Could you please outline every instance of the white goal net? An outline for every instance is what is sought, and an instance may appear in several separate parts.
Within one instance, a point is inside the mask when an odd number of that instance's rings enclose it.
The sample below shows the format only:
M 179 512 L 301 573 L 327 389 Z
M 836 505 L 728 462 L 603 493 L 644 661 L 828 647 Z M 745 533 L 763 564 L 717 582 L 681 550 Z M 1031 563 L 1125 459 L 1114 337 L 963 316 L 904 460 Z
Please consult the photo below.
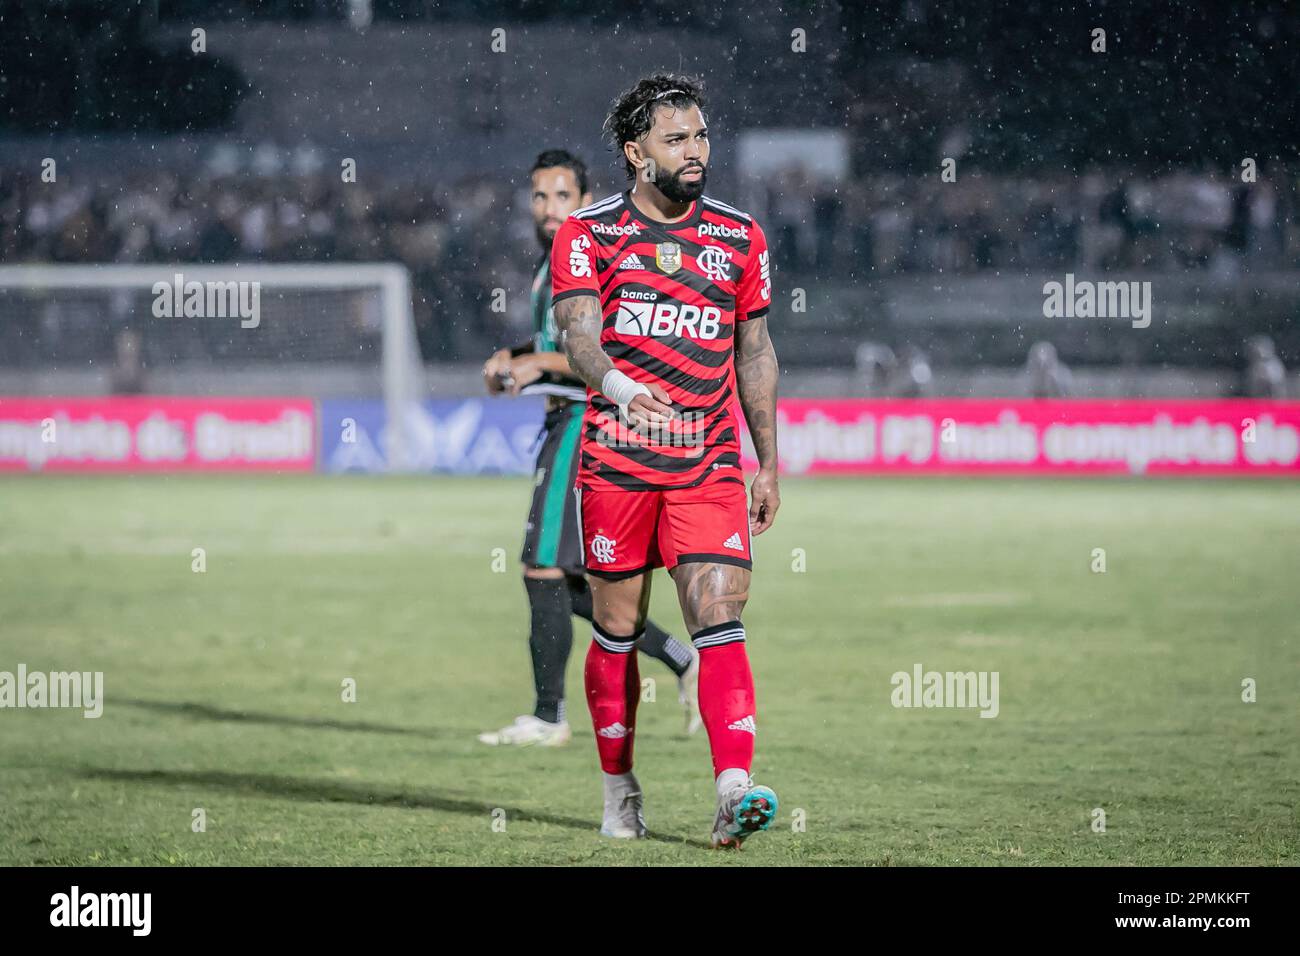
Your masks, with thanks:
M 142 265 L 0 265 L 0 395 L 94 395 L 139 393 L 202 396 L 291 395 L 314 398 L 384 398 L 389 426 L 384 437 L 390 471 L 409 469 L 404 424 L 423 397 L 422 367 L 415 333 L 408 270 L 397 264 L 170 264 Z

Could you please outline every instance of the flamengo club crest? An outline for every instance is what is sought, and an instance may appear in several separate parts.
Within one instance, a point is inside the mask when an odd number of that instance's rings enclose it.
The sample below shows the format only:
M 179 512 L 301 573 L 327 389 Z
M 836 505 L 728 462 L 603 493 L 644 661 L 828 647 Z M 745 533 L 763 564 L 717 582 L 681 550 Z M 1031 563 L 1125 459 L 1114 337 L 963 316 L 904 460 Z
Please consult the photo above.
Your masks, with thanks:
M 592 555 L 598 563 L 609 564 L 616 560 L 614 552 L 616 541 L 598 533 L 593 538 L 591 544 Z
M 656 263 L 662 272 L 670 275 L 681 267 L 681 247 L 675 243 L 659 243 L 656 247 Z
M 730 250 L 718 245 L 706 245 L 696 257 L 697 264 L 704 270 L 706 278 L 713 282 L 718 283 L 729 281 L 729 266 Z

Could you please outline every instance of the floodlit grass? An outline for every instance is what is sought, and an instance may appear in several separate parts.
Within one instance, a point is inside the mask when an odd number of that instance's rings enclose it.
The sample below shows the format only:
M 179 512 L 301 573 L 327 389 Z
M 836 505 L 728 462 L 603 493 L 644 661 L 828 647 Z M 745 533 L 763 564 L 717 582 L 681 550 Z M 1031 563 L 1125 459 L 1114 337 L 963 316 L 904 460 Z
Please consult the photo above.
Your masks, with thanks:
M 517 566 L 528 480 L 262 478 L 22 478 L 0 479 L 0 669 L 104 671 L 106 701 L 98 721 L 69 710 L 0 710 L 0 864 L 957 864 L 1297 864 L 1300 775 L 1300 486 L 1279 482 L 786 479 L 778 524 L 755 542 L 757 564 L 746 621 L 758 690 L 757 778 L 781 795 L 779 821 L 738 855 L 705 851 L 713 810 L 707 740 L 681 737 L 675 681 L 657 662 L 640 659 L 658 699 L 641 705 L 636 758 L 653 839 L 629 844 L 599 838 L 600 775 L 580 683 L 588 630 L 577 620 L 568 682 L 574 741 L 566 750 L 494 750 L 474 738 L 531 708 L 526 606 Z M 926 670 L 999 672 L 999 716 L 982 720 L 973 709 L 895 709 L 890 676 L 920 663 Z M 659 571 L 652 614 L 681 637 L 681 621 L 668 577 Z M 1258 702 L 1242 702 L 1242 679 L 1258 681 Z M 206 573 L 191 571 L 193 548 L 206 549 Z M 1105 548 L 1106 574 L 1092 573 L 1093 549 Z M 342 701 L 343 679 L 356 679 L 357 702 Z M 206 811 L 207 832 L 191 832 L 194 809 Z M 1105 833 L 1092 831 L 1094 807 L 1105 810 Z M 493 572 L 495 548 L 504 549 L 506 573 Z

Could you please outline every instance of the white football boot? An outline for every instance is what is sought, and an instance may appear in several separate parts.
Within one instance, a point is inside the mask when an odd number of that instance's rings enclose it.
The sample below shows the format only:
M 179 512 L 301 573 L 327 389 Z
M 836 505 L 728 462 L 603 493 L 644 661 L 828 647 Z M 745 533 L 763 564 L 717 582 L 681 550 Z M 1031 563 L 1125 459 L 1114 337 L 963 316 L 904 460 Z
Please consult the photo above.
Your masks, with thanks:
M 720 795 L 711 840 L 712 848 L 733 847 L 738 850 L 743 849 L 743 842 L 753 833 L 768 829 L 777 812 L 778 801 L 775 793 L 769 788 L 755 785 L 751 777 Z
M 643 814 L 643 796 L 638 782 L 632 772 L 620 775 L 602 774 L 604 781 L 604 806 L 601 835 L 619 839 L 637 839 L 646 837 L 647 830 Z
M 678 677 L 678 699 L 685 712 L 685 732 L 688 736 L 696 733 L 702 726 L 702 718 L 700 714 L 698 696 L 699 670 L 699 653 L 692 645 L 686 644 L 692 655 L 692 660 L 686 671 Z
M 493 746 L 513 745 L 519 746 L 561 747 L 568 743 L 572 735 L 569 724 L 565 721 L 550 723 L 531 715 L 523 715 L 516 718 L 513 723 L 497 731 L 487 732 L 478 735 L 478 741 Z

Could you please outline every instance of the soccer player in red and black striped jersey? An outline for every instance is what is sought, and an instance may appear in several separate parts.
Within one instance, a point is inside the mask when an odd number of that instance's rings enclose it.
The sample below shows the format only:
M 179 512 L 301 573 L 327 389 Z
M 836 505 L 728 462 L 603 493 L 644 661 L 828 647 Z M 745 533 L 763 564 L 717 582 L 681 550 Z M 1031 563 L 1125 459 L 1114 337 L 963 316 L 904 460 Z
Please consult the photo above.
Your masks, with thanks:
M 576 496 L 572 493 L 578 468 L 578 442 L 586 400 L 585 385 L 572 377 L 567 360 L 560 350 L 551 301 L 550 250 L 553 237 L 569 214 L 591 201 L 585 163 L 567 151 L 552 149 L 539 154 L 530 173 L 531 210 L 541 253 L 533 279 L 532 304 L 535 337 L 524 345 L 495 352 L 482 369 L 488 392 L 547 396 L 545 438 L 537 458 L 532 504 L 525 529 L 523 553 L 524 581 L 530 608 L 529 646 L 536 692 L 534 712 L 517 717 L 511 725 L 478 735 L 481 742 L 491 745 L 558 747 L 567 743 L 572 735 L 565 711 L 565 673 L 572 643 L 571 615 L 593 620 L 592 597 L 586 580 L 578 528 Z M 637 650 L 663 661 L 678 678 L 679 698 L 686 708 L 686 733 L 694 733 L 700 724 L 696 708 L 697 654 L 649 620 Z
M 778 363 L 765 325 L 772 293 L 768 248 L 763 232 L 751 216 L 703 195 L 710 153 L 701 85 L 688 77 L 657 73 L 617 98 L 604 129 L 623 158 L 634 187 L 575 212 L 559 230 L 552 245 L 552 300 L 571 368 L 589 387 L 578 481 L 582 538 L 596 616 L 584 676 L 606 788 L 602 833 L 620 838 L 645 835 L 641 788 L 631 770 L 639 678 L 634 647 L 644 625 L 653 568 L 666 567 L 674 580 L 687 627 L 699 652 L 699 705 L 711 746 L 718 798 L 712 844 L 738 847 L 751 833 L 768 827 L 777 810 L 776 795 L 749 777 L 756 736 L 754 690 L 741 619 L 751 577 L 751 538 L 770 527 L 779 506 L 775 415 Z M 760 462 L 747 505 L 734 404 L 739 399 Z

